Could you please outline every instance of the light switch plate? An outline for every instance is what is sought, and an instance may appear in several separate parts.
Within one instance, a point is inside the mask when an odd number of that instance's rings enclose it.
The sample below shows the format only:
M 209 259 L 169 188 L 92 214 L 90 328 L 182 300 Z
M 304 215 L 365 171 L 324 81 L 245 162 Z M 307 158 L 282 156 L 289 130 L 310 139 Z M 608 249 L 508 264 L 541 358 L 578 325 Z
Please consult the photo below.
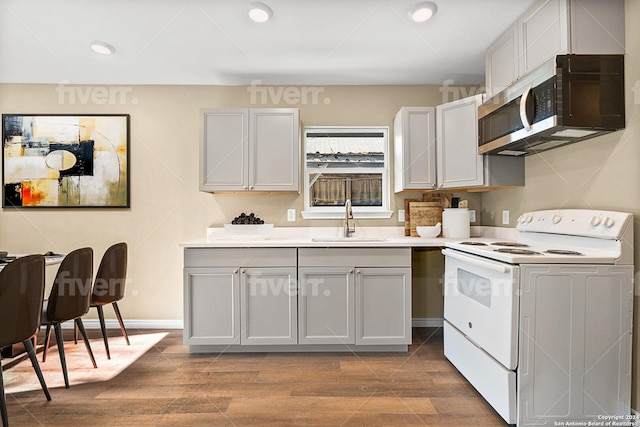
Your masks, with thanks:
M 405 220 L 405 211 L 404 209 L 400 209 L 399 211 L 398 209 L 398 222 L 404 222 Z
M 474 210 L 470 210 L 469 213 L 470 218 L 470 222 L 472 223 L 476 222 L 476 211 Z
M 503 210 L 502 213 L 502 221 L 503 225 L 508 225 L 510 221 L 510 211 L 506 210 Z
M 287 212 L 287 221 L 292 222 L 296 220 L 296 210 L 294 209 L 288 209 Z

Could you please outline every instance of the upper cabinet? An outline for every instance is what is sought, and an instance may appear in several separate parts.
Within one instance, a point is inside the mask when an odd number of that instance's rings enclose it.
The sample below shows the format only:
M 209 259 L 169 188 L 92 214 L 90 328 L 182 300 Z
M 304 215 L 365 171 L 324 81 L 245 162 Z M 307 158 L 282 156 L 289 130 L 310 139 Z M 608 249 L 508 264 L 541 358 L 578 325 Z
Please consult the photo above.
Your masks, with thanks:
M 297 109 L 272 108 L 274 109 L 210 109 L 202 111 L 203 123 L 203 135 L 201 151 L 200 184 L 200 191 L 229 191 L 233 192 L 256 191 L 299 191 L 300 138 L 299 133 L 299 113 Z
M 478 127 L 477 110 L 482 101 L 482 95 L 478 95 L 441 105 L 436 107 L 436 130 L 437 178 L 438 188 L 476 187 L 484 185 L 483 156 L 478 154 Z
M 436 136 L 435 123 L 435 107 L 402 107 L 396 115 L 394 121 L 394 191 L 436 189 L 436 161 L 435 140 Z
M 490 96 L 501 91 L 517 80 L 519 76 L 519 50 L 518 25 L 514 24 L 497 39 L 487 50 L 485 60 L 486 86 L 486 93 Z
M 487 96 L 491 97 L 519 78 L 528 73 L 557 55 L 570 53 L 577 54 L 625 54 L 625 39 L 624 0 L 539 0 L 487 49 L 485 63 Z
M 482 103 L 482 94 L 434 107 L 403 107 L 396 116 L 394 124 L 394 186 L 395 192 L 418 190 L 449 189 L 486 189 L 498 187 L 524 185 L 524 157 L 486 156 L 478 155 L 478 130 L 477 107 Z

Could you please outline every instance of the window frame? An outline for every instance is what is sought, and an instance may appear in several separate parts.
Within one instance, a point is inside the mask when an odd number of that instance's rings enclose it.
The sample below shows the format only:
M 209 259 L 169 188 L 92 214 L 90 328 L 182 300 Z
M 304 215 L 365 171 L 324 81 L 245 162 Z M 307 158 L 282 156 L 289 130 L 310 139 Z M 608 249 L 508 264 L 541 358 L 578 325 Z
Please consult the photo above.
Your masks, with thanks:
M 301 214 L 304 219 L 345 219 L 345 206 L 310 206 L 311 195 L 310 176 L 319 173 L 329 173 L 333 175 L 349 175 L 370 173 L 382 175 L 382 206 L 353 206 L 352 209 L 354 218 L 386 219 L 391 217 L 393 213 L 390 209 L 390 201 L 391 187 L 389 166 L 390 164 L 389 127 L 385 126 L 310 126 L 304 128 L 303 132 L 304 182 L 303 196 L 304 200 L 304 207 Z M 306 147 L 307 143 L 307 136 L 308 132 L 339 133 L 355 133 L 372 132 L 383 133 L 383 146 L 384 164 L 382 168 L 378 167 L 336 168 L 329 171 L 325 168 L 314 168 L 308 167 Z

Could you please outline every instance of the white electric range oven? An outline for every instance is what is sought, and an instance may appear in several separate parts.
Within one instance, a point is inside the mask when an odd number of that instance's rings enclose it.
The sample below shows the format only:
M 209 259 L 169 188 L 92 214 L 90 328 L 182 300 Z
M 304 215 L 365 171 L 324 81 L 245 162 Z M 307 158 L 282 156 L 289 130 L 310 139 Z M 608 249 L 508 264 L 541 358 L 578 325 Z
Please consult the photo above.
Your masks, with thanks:
M 512 241 L 478 238 L 445 244 L 444 351 L 447 358 L 509 424 L 555 426 L 560 421 L 603 421 L 612 416 L 628 417 L 630 413 L 632 320 L 633 316 L 633 217 L 627 213 L 591 210 L 549 210 L 525 213 L 517 221 L 517 238 Z

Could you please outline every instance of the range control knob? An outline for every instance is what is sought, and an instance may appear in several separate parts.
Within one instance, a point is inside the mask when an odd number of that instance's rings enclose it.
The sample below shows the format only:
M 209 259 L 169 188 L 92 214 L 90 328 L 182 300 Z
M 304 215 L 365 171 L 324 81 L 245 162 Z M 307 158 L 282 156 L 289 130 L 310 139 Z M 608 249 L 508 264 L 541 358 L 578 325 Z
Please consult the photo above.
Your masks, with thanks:
M 517 220 L 517 223 L 524 223 L 524 215 L 520 215 Z
M 601 219 L 599 217 L 595 216 L 593 216 L 589 222 L 592 226 L 597 226 L 601 223 Z
M 533 216 L 531 215 L 527 215 L 526 219 L 525 219 L 527 223 L 531 223 L 533 219 Z
M 553 215 L 552 220 L 552 221 L 554 224 L 558 224 L 562 219 L 563 218 L 559 215 Z
M 611 228 L 615 223 L 615 221 L 610 217 L 606 217 L 604 220 L 603 225 L 608 228 Z

